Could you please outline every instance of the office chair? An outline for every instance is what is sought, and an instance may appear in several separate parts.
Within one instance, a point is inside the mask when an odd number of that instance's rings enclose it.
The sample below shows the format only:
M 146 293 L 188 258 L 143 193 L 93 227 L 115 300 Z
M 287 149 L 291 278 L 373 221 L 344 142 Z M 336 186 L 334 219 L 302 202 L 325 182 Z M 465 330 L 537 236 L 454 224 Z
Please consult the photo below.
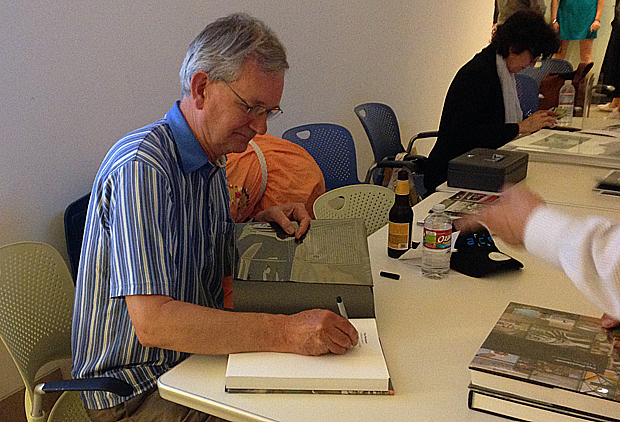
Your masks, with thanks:
M 388 168 L 401 168 L 407 166 L 411 173 L 422 174 L 426 157 L 411 154 L 413 146 L 413 142 L 418 138 L 420 134 L 410 140 L 407 150 L 403 149 L 397 118 L 392 108 L 386 104 L 378 103 L 366 103 L 357 106 L 354 110 L 362 125 L 366 133 L 372 148 L 375 161 L 377 165 L 373 167 L 372 173 L 375 167 L 383 169 Z M 380 183 L 381 176 L 383 172 L 374 174 L 374 183 Z M 401 160 L 397 160 L 397 154 L 407 153 Z
M 573 68 L 569 61 L 561 59 L 550 58 L 540 61 L 541 66 L 530 66 L 522 70 L 519 74 L 528 76 L 534 79 L 539 86 L 545 76 L 552 73 L 555 74 L 560 74 L 572 72 Z
M 77 391 L 95 390 L 106 391 L 124 396 L 130 395 L 134 389 L 122 380 L 114 378 L 73 379 L 34 385 L 37 371 L 46 363 L 71 358 L 71 330 L 74 289 L 70 274 L 65 262 L 57 250 L 47 244 L 31 242 L 21 242 L 0 247 L 0 337 L 16 365 L 25 386 L 25 409 L 28 422 L 67 422 L 90 421 Z M 51 392 L 63 392 L 47 415 L 42 408 L 42 395 Z
M 90 192 L 72 203 L 65 209 L 64 218 L 66 245 L 68 254 L 71 273 L 75 284 L 79 263 L 87 211 L 90 198 Z
M 391 190 L 381 186 L 370 184 L 360 184 L 341 187 L 327 192 L 315 200 L 313 207 L 313 211 L 317 219 L 364 218 L 366 227 L 367 237 L 388 223 L 389 212 L 394 203 L 395 197 L 395 193 Z
M 522 74 L 516 74 L 515 78 L 517 93 L 524 119 L 535 113 L 538 109 L 539 103 L 539 87 L 536 81 L 529 76 Z
M 357 162 L 354 141 L 349 130 L 342 126 L 328 123 L 316 123 L 303 125 L 286 130 L 281 137 L 303 147 L 316 161 L 323 174 L 327 191 L 343 186 L 360 183 L 357 173 Z

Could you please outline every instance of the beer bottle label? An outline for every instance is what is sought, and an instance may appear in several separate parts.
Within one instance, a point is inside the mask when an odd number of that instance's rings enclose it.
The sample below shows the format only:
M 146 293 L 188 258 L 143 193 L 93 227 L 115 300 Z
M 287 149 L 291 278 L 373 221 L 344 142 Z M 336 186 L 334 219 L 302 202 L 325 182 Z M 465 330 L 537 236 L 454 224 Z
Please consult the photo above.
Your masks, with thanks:
M 430 230 L 425 228 L 424 231 L 423 242 L 425 247 L 432 249 L 446 249 L 451 247 L 451 237 L 452 231 L 451 229 L 445 230 Z
M 395 194 L 400 195 L 408 195 L 409 193 L 409 184 L 408 180 L 398 180 L 396 185 Z
M 388 247 L 393 249 L 400 250 L 405 250 L 409 249 L 410 240 L 409 235 L 409 223 L 399 223 L 389 222 Z

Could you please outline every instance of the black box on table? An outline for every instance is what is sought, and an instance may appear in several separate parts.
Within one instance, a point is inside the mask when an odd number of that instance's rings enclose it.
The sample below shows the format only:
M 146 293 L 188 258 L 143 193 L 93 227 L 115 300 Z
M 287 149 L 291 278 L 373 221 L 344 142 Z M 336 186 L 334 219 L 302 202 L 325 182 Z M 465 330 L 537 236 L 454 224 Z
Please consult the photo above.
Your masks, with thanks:
M 452 187 L 473 190 L 499 192 L 505 183 L 516 183 L 524 179 L 527 174 L 528 154 L 524 152 L 499 150 L 483 148 L 476 148 L 449 161 L 447 179 L 447 186 Z

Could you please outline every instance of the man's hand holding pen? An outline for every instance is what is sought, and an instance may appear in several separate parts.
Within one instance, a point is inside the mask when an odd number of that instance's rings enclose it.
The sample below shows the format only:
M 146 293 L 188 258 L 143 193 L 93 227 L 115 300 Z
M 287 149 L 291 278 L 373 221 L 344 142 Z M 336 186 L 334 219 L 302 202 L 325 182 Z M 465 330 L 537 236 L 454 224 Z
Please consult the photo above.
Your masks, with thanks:
M 358 343 L 358 333 L 354 326 L 345 318 L 327 310 L 314 309 L 287 316 L 284 332 L 285 339 L 289 343 L 291 352 L 306 355 L 320 355 L 329 353 L 342 354 Z

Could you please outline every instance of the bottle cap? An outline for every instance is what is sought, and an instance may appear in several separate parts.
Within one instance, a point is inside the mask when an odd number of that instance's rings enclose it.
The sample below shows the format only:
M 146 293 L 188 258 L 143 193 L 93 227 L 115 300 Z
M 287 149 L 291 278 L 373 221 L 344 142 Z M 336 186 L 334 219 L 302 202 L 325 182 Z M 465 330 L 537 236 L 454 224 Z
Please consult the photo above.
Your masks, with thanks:
M 438 204 L 434 204 L 432 210 L 433 208 L 433 212 L 436 213 L 444 212 L 445 210 L 445 205 L 440 203 Z

